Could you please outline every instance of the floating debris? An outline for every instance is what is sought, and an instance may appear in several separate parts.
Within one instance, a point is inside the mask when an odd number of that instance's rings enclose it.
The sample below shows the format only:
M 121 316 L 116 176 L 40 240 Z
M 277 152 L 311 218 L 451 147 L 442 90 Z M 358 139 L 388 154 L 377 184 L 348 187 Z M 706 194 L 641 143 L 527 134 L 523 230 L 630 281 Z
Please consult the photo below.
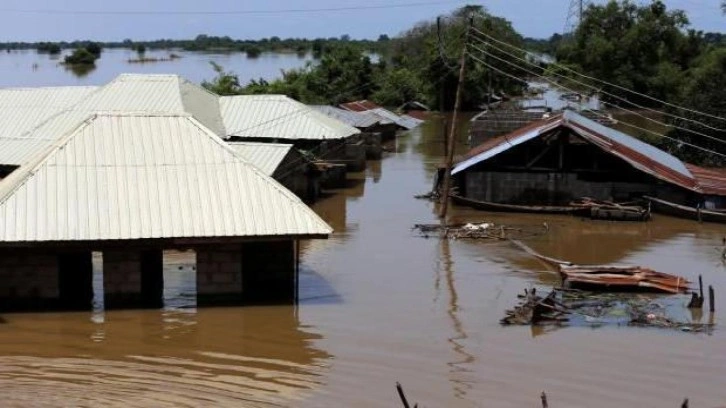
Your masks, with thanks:
M 440 238 L 461 239 L 478 239 L 505 240 L 529 238 L 544 234 L 548 231 L 547 225 L 510 226 L 492 223 L 493 222 L 474 222 L 476 223 L 454 224 L 447 225 L 437 224 L 416 224 L 413 229 L 418 231 L 419 235 L 425 238 L 436 237 Z
M 553 288 L 549 294 L 543 297 L 537 295 L 537 289 L 525 290 L 525 295 L 518 295 L 520 302 L 514 309 L 506 311 L 500 323 L 506 325 L 542 325 L 547 324 L 596 327 L 607 325 L 649 327 L 673 329 L 688 332 L 710 332 L 716 324 L 698 322 L 696 318 L 689 320 L 682 316 L 685 309 L 681 298 L 669 299 L 626 293 L 598 293 L 567 289 Z
M 655 271 L 646 267 L 636 266 L 604 265 L 578 265 L 542 255 L 538 253 L 520 241 L 511 240 L 513 243 L 528 253 L 549 265 L 556 267 L 562 279 L 564 287 L 598 291 L 609 291 L 658 292 L 675 294 L 688 292 L 690 283 L 686 278 Z

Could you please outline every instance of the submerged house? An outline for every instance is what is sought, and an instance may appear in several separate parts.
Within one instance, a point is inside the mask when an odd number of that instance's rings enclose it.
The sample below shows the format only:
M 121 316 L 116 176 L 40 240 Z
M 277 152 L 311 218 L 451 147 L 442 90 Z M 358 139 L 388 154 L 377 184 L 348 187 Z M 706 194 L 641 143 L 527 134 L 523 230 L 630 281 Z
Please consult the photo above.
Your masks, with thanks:
M 573 200 L 586 197 L 602 200 L 627 201 L 645 196 L 656 197 L 670 202 L 709 207 L 724 207 L 726 202 L 726 178 L 719 178 L 709 171 L 683 162 L 677 158 L 655 147 L 623 133 L 586 118 L 572 111 L 567 111 L 551 118 L 538 121 L 510 133 L 487 140 L 458 159 L 451 173 L 460 197 L 479 202 L 524 205 L 567 205 Z
M 299 239 L 327 238 L 332 229 L 296 196 L 237 154 L 211 129 L 189 113 L 100 112 L 88 114 L 68 130 L 58 129 L 54 139 L 0 183 L 0 309 L 90 309 L 93 295 L 92 276 L 92 252 L 102 252 L 105 308 L 156 307 L 161 305 L 163 286 L 163 251 L 170 249 L 193 249 L 196 253 L 197 305 L 290 302 L 295 298 Z
M 253 142 L 229 142 L 228 144 L 241 156 L 247 160 L 265 174 L 276 180 L 292 192 L 305 201 L 313 201 L 320 195 L 320 173 L 315 165 L 301 152 L 291 144 L 284 144 Z
M 408 130 L 414 129 L 422 124 L 425 121 L 408 115 L 399 115 L 372 102 L 367 100 L 361 100 L 341 104 L 340 107 L 346 110 L 356 112 L 364 112 L 371 113 L 386 119 L 396 124 L 399 129 Z
M 363 170 L 365 166 L 365 149 L 360 138 L 360 130 L 328 116 L 302 103 L 283 95 L 237 95 L 220 97 L 219 101 L 227 137 L 232 141 L 245 141 L 292 144 L 296 147 L 328 162 L 345 163 L 350 170 Z

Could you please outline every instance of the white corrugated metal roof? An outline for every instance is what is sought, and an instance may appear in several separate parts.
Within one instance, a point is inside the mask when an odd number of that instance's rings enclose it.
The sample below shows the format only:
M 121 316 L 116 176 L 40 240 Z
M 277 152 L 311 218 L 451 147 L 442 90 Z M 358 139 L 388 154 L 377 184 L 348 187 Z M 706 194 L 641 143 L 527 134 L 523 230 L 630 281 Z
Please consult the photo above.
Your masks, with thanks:
M 293 147 L 293 145 L 289 144 L 263 143 L 257 142 L 229 142 L 228 144 L 240 155 L 267 175 L 270 176 L 275 172 Z
M 408 116 L 409 115 L 400 116 L 384 108 L 375 108 L 365 112 L 371 112 L 377 115 L 387 119 L 401 127 L 407 130 L 413 129 L 420 125 L 424 121 Z
M 340 121 L 329 117 L 308 106 L 283 95 L 242 95 L 238 96 L 226 96 L 220 97 L 220 104 L 225 127 L 229 136 L 293 140 L 304 139 L 312 140 L 341 139 L 361 132 L 359 130 Z
M 219 96 L 198 85 L 191 82 L 178 75 L 156 74 L 122 74 L 109 83 L 99 89 L 72 109 L 76 110 L 114 112 L 136 112 L 190 114 L 220 137 L 226 136 L 223 121 L 220 113 Z
M 0 243 L 23 242 L 123 240 L 166 238 L 276 236 L 322 236 L 332 233 L 331 228 L 291 192 L 244 160 L 216 135 L 190 115 L 95 114 L 0 183 Z
M 0 164 L 20 164 L 8 158 L 22 152 L 22 145 L 26 142 L 14 139 L 31 130 L 58 112 L 75 104 L 98 88 L 82 86 L 74 87 L 68 87 L 11 88 L 0 89 Z
M 49 109 L 43 121 L 33 123 L 31 128 L 16 128 L 0 133 L 0 165 L 18 165 L 22 164 L 89 115 L 96 112 L 133 112 L 190 114 L 219 136 L 226 137 L 219 107 L 219 97 L 200 86 L 196 85 L 177 75 L 122 74 L 106 85 L 95 89 L 91 87 L 79 87 L 83 91 L 73 91 L 71 86 L 55 98 L 60 103 L 52 103 L 56 107 Z M 38 106 L 43 106 L 39 98 L 31 101 Z M 13 105 L 12 99 L 8 98 L 7 105 Z M 45 88 L 39 88 L 38 95 Z
M 383 122 L 393 123 L 385 119 L 369 112 L 357 112 L 345 110 L 340 108 L 328 105 L 311 105 L 312 108 L 330 117 L 338 120 L 356 128 L 367 128 Z

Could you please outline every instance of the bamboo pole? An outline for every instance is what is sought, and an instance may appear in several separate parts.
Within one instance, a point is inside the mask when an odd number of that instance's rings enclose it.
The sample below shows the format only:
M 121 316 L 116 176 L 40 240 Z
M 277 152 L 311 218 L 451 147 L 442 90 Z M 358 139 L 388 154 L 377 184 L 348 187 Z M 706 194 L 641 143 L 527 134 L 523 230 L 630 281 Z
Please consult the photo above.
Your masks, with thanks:
M 440 216 L 445 224 L 446 218 L 447 213 L 451 183 L 451 174 L 453 163 L 455 141 L 457 128 L 458 112 L 460 108 L 463 90 L 463 86 L 466 69 L 466 57 L 468 41 L 473 20 L 471 16 L 468 24 L 460 61 L 460 68 L 456 94 L 456 98 L 448 140 L 446 155 L 446 169 L 444 174 L 443 189 L 441 196 L 441 205 Z

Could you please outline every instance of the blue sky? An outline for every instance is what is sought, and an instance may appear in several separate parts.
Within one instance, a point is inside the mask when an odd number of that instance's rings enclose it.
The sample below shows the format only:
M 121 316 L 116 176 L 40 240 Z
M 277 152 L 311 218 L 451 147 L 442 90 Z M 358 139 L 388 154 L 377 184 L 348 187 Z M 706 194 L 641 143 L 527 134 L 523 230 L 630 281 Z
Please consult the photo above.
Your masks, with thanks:
M 234 10 L 262 10 L 332 8 L 419 3 L 427 0 L 236 0 L 127 0 L 116 2 L 93 0 L 1 0 L 0 5 L 0 41 L 29 41 L 86 39 L 105 40 L 175 38 L 191 38 L 200 33 L 254 39 L 273 36 L 288 37 L 328 37 L 348 34 L 355 38 L 375 38 L 382 33 L 394 35 L 410 27 L 415 23 L 449 11 L 463 4 L 484 4 L 492 13 L 510 19 L 518 31 L 527 36 L 546 37 L 563 29 L 570 0 L 527 0 L 441 1 L 437 4 L 422 5 L 402 8 L 300 13 L 242 15 L 238 14 L 182 14 L 166 15 L 160 12 L 171 10 L 189 12 L 201 10 L 219 12 Z M 720 11 L 717 0 L 665 0 L 669 7 L 682 9 L 687 11 L 694 27 L 707 31 L 726 31 L 726 17 Z M 146 11 L 160 14 L 126 14 L 102 15 L 57 14 L 52 10 L 109 11 L 133 12 Z

